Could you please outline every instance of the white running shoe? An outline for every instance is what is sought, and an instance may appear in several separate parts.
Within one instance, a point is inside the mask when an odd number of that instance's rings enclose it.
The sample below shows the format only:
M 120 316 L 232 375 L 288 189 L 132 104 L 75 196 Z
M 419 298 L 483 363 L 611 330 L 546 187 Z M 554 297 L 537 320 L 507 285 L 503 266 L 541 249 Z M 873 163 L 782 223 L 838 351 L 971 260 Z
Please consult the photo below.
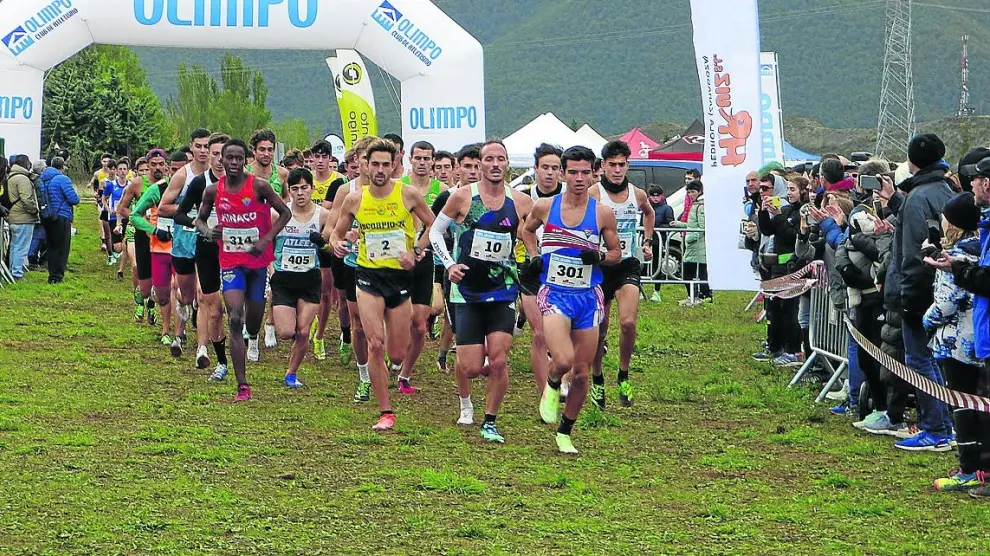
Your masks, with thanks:
M 196 355 L 196 364 L 198 369 L 206 369 L 210 366 L 211 362 L 208 351 L 206 345 L 198 347 Z
M 457 424 L 466 426 L 474 424 L 473 412 L 474 410 L 473 405 L 468 407 L 462 407 L 460 410 L 460 415 Z
M 228 369 L 226 365 L 218 363 L 214 371 L 207 380 L 213 382 L 220 382 L 224 381 L 228 373 Z
M 260 357 L 260 353 L 259 349 L 258 340 L 256 339 L 253 340 L 249 339 L 248 341 L 247 356 L 248 361 L 255 362 L 259 361 Z
M 242 328 L 242 335 L 244 340 L 248 340 L 249 338 L 249 334 L 245 324 Z
M 265 327 L 265 349 L 274 349 L 277 345 L 277 340 L 275 327 L 274 325 L 266 324 Z

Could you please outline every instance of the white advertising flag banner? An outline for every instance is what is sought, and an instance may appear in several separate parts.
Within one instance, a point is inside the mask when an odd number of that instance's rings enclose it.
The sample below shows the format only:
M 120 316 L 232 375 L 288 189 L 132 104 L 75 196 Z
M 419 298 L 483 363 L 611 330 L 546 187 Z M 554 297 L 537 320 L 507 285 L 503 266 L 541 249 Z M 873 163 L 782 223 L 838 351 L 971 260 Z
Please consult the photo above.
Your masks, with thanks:
M 759 285 L 750 265 L 752 253 L 740 247 L 740 228 L 743 217 L 743 194 L 746 172 L 758 170 L 762 163 L 762 147 L 759 69 L 760 45 L 757 0 L 691 0 L 691 7 L 696 61 L 699 75 L 705 127 L 705 150 L 703 158 L 702 179 L 705 186 L 706 245 L 710 284 L 713 288 L 723 290 L 758 290 Z M 724 14 L 733 14 L 731 30 L 725 26 Z
M 763 154 L 763 164 L 773 161 L 785 163 L 783 143 L 783 128 L 778 76 L 779 76 L 779 68 L 776 52 L 761 52 L 760 57 L 761 113 L 761 119 Z

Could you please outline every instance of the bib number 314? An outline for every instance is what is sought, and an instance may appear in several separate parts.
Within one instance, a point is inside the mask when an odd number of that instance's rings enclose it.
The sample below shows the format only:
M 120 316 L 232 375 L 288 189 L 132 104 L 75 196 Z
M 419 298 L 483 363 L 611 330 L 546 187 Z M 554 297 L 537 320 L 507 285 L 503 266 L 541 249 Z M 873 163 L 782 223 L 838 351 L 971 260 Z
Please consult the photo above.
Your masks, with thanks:
M 222 234 L 224 250 L 229 253 L 245 253 L 250 252 L 254 244 L 260 240 L 260 234 L 258 228 L 238 229 L 224 228 Z

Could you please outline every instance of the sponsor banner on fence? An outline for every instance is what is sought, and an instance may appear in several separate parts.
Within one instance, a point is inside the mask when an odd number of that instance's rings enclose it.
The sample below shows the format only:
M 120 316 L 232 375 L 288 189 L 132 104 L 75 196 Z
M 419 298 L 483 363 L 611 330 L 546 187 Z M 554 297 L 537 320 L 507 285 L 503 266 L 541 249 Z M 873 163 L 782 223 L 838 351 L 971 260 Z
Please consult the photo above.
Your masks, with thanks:
M 378 131 L 376 109 L 370 77 L 360 54 L 353 50 L 339 49 L 334 57 L 327 58 L 326 62 L 331 72 L 336 97 L 341 116 L 344 144 L 348 150 L 358 139 L 368 136 L 378 136 Z
M 759 284 L 750 269 L 751 252 L 739 248 L 740 221 L 744 218 L 742 193 L 747 172 L 756 170 L 762 166 L 762 148 L 760 86 L 759 72 L 760 40 L 756 0 L 691 0 L 695 53 L 702 97 L 705 149 L 702 162 L 702 180 L 705 185 L 706 235 L 707 257 L 711 287 L 724 290 L 758 290 Z M 732 26 L 726 27 L 725 14 L 732 14 Z

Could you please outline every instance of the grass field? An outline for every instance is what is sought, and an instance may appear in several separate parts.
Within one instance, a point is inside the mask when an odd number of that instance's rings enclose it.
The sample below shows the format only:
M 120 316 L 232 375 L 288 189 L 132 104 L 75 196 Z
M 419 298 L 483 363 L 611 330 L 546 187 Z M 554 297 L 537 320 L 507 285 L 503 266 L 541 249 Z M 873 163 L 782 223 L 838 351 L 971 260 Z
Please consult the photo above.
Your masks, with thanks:
M 752 362 L 748 355 L 759 346 L 762 330 L 743 309 L 748 296 L 724 293 L 713 308 L 680 309 L 680 289 L 666 288 L 663 303 L 644 306 L 632 377 L 639 394 L 634 409 L 619 408 L 614 385 L 615 358 L 608 356 L 609 411 L 601 415 L 585 409 L 573 435 L 581 455 L 563 458 L 555 452 L 551 427 L 538 422 L 535 388 L 528 367 L 527 343 L 520 339 L 513 353 L 510 390 L 499 421 L 508 443 L 501 447 L 482 442 L 476 429 L 455 426 L 458 409 L 453 380 L 432 368 L 436 345 L 429 344 L 417 380 L 421 395 L 394 398 L 399 417 L 396 431 L 373 435 L 376 407 L 351 403 L 357 372 L 340 366 L 334 351 L 323 364 L 307 359 L 300 374 L 305 390 L 288 392 L 280 383 L 288 346 L 263 354 L 261 363 L 248 365 L 256 400 L 232 405 L 233 385 L 209 385 L 189 355 L 174 361 L 148 326 L 133 324 L 129 282 L 116 282 L 98 252 L 93 210 L 85 207 L 65 284 L 48 287 L 44 274 L 32 273 L 23 283 L 0 290 L 0 553 L 362 553 L 366 554 L 953 553 L 990 551 L 990 507 L 963 496 L 934 493 L 929 484 L 956 464 L 954 454 L 908 454 L 894 450 L 891 440 L 857 434 L 846 419 L 830 417 L 806 389 L 786 390 L 787 374 Z M 475 406 L 480 413 L 483 383 L 475 382 Z

